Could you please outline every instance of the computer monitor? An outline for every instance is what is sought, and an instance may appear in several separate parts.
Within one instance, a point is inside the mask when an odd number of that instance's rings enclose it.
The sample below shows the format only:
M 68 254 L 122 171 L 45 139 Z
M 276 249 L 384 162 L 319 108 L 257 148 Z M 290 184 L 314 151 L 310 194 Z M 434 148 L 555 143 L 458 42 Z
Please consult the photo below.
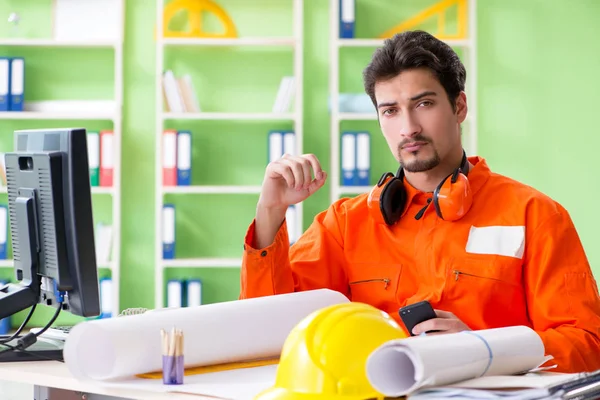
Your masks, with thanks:
M 17 282 L 6 285 L 0 289 L 0 319 L 9 316 L 34 305 L 41 304 L 66 310 L 75 315 L 86 317 L 98 316 L 100 312 L 99 285 L 95 251 L 91 191 L 87 147 L 87 131 L 82 128 L 70 129 L 24 130 L 14 132 L 15 152 L 5 153 L 5 160 L 10 228 L 13 251 L 14 269 Z

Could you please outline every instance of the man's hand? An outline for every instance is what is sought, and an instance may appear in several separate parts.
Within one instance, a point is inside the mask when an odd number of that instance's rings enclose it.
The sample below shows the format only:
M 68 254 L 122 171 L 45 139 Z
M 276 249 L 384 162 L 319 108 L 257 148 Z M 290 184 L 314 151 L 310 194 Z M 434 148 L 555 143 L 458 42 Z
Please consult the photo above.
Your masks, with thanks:
M 420 323 L 414 326 L 413 330 L 413 334 L 418 335 L 424 332 L 439 331 L 437 332 L 428 333 L 428 335 L 432 334 L 453 333 L 468 330 L 472 330 L 452 313 L 436 309 L 435 312 L 437 317 Z
M 298 156 L 293 156 L 286 154 L 283 157 L 272 162 L 267 166 L 259 199 L 258 206 L 267 209 L 275 209 L 286 210 L 289 206 L 303 201 L 313 194 L 324 185 L 327 175 L 322 169 L 319 161 L 315 155 L 311 154 L 306 154 Z
M 267 166 L 257 206 L 255 232 L 255 246 L 260 249 L 268 246 L 272 243 L 277 232 L 285 217 L 286 212 L 289 206 L 303 201 L 313 194 L 324 185 L 327 175 L 322 169 L 319 161 L 314 154 L 306 154 L 299 156 L 291 156 L 286 154 L 281 158 L 272 162 Z

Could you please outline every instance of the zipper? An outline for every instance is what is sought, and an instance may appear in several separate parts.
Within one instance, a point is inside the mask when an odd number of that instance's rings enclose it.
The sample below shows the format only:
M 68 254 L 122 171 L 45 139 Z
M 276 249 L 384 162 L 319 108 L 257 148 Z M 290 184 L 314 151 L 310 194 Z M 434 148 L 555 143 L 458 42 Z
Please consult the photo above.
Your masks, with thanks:
M 474 274 L 463 272 L 459 270 L 453 270 L 453 272 L 455 275 L 455 281 L 458 281 L 459 277 L 459 275 L 462 275 L 474 277 L 482 279 L 486 279 L 498 281 L 504 282 L 503 281 L 497 278 L 486 277 L 484 276 Z
M 390 282 L 390 279 L 388 278 L 376 278 L 372 279 L 369 279 L 351 282 L 349 283 L 350 285 L 355 284 L 363 283 L 376 282 L 383 282 L 385 283 L 384 288 L 385 290 L 387 288 Z

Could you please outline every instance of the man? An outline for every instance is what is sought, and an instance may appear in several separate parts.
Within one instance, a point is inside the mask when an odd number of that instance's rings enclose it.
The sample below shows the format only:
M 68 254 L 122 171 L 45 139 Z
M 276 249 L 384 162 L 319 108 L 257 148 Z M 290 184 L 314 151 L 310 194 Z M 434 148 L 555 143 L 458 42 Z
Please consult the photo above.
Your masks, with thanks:
M 374 188 L 373 193 L 337 201 L 319 215 L 293 247 L 289 247 L 285 214 L 287 206 L 303 201 L 324 185 L 327 175 L 314 155 L 286 156 L 268 165 L 255 217 L 245 237 L 240 298 L 246 298 L 327 287 L 345 294 L 349 299 L 370 304 L 388 313 L 397 320 L 399 307 L 428 299 L 438 316 L 415 326 L 413 334 L 431 331 L 445 333 L 517 325 L 531 326 L 538 333 L 558 366 L 555 371 L 575 372 L 600 369 L 600 299 L 597 286 L 575 228 L 567 212 L 561 205 L 532 188 L 491 171 L 482 157 L 463 157 L 460 126 L 467 116 L 467 100 L 464 90 L 466 72 L 460 60 L 450 47 L 425 32 L 415 31 L 396 35 L 377 50 L 364 73 L 365 88 L 374 103 L 383 135 L 401 167 L 395 179 L 385 178 L 383 186 Z M 389 188 L 387 196 L 382 195 L 384 186 Z

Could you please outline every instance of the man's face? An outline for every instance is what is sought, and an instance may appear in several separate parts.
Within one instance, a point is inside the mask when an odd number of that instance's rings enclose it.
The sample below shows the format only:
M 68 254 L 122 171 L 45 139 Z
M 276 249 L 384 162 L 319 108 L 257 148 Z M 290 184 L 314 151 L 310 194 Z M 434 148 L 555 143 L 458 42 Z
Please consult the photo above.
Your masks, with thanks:
M 376 83 L 375 89 L 380 125 L 391 151 L 408 172 L 422 172 L 432 169 L 445 160 L 457 147 L 461 147 L 460 132 L 460 123 L 465 119 L 467 110 L 465 94 L 461 93 L 456 102 L 456 111 L 453 110 L 443 86 L 428 69 L 412 69 L 403 72 L 390 80 Z

